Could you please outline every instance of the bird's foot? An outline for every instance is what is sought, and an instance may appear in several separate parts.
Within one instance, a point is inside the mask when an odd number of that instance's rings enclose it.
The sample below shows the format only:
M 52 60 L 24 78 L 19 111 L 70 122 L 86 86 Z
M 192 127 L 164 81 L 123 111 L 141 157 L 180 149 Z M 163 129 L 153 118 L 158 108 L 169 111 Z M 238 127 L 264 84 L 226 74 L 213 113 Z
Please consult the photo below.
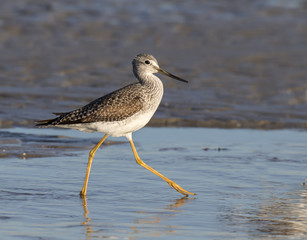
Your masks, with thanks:
M 82 190 L 80 192 L 80 197 L 82 198 L 86 197 L 86 189 L 82 188 Z
M 180 193 L 186 196 L 191 195 L 196 195 L 195 193 L 189 192 L 185 190 L 177 184 L 175 182 L 171 181 L 167 183 L 169 184 L 171 188 L 173 188 Z

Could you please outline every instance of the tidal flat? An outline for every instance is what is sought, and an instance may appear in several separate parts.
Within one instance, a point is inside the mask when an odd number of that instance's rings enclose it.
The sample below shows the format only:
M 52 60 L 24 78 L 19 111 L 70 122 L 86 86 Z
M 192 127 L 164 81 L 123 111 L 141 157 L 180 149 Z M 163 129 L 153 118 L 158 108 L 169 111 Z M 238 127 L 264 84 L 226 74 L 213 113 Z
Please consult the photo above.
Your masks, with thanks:
M 83 183 L 89 150 L 100 140 L 101 134 L 86 134 L 73 130 L 14 128 L 1 130 L 2 142 L 1 149 L 6 155 L 1 157 L 0 166 L 1 171 L 0 210 L 1 234 L 4 239 L 155 239 L 284 239 L 292 238 L 300 239 L 307 233 L 306 202 L 307 190 L 303 184 L 306 177 L 306 132 L 301 130 L 264 130 L 234 129 L 180 128 L 146 128 L 134 134 L 134 140 L 140 156 L 145 162 L 189 191 L 196 192 L 196 196 L 185 197 L 169 187 L 163 180 L 136 164 L 129 144 L 125 138 L 111 138 L 97 151 L 92 167 L 87 197 L 83 199 L 78 195 Z

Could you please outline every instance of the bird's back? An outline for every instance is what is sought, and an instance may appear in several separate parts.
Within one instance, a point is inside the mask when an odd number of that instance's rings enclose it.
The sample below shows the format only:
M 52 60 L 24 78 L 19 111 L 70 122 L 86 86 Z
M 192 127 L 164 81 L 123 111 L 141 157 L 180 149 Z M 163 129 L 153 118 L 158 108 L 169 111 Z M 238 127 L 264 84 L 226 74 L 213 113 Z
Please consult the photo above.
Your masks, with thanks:
M 151 89 L 145 86 L 140 83 L 134 83 L 99 98 L 80 108 L 70 112 L 57 114 L 59 117 L 38 122 L 37 126 L 51 126 L 70 125 L 83 123 L 104 122 L 110 122 L 121 121 L 126 119 L 132 116 L 137 113 L 148 110 L 147 109 L 151 106 L 147 106 L 152 102 L 156 93 Z M 154 105 L 159 105 L 161 98 L 160 98 L 159 102 Z

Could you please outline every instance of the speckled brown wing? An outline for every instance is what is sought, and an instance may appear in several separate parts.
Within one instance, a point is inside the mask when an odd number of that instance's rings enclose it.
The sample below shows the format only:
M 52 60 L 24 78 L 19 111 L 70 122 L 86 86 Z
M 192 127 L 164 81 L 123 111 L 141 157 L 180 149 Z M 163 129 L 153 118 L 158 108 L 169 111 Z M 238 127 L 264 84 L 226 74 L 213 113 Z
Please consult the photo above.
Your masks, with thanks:
M 81 108 L 67 113 L 65 113 L 56 118 L 48 120 L 44 120 L 40 122 L 38 122 L 38 126 L 54 125 L 75 124 L 82 123 L 101 122 L 120 121 L 125 119 L 131 116 L 140 111 L 143 107 L 144 99 L 142 98 L 144 89 L 140 83 L 135 83 L 113 92 L 104 96 L 93 101 Z

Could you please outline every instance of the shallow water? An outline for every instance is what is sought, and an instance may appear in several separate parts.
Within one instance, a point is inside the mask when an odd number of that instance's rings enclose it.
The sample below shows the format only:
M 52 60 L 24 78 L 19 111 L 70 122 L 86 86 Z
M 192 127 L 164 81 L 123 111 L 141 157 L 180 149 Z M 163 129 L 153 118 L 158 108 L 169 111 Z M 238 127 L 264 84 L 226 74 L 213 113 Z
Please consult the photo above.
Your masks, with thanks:
M 112 138 L 96 153 L 90 178 L 87 198 L 83 200 L 78 196 L 83 183 L 89 149 L 99 141 L 101 134 L 86 134 L 72 130 L 14 128 L 1 130 L 1 150 L 3 154 L 0 160 L 0 225 L 1 239 L 154 239 L 303 239 L 307 232 L 307 190 L 302 183 L 306 176 L 306 148 L 307 136 L 305 131 L 291 130 L 237 130 L 194 128 L 146 128 L 134 134 L 134 140 L 140 156 L 145 162 L 178 183 L 184 188 L 198 194 L 186 198 L 172 189 L 162 180 L 136 164 L 129 143 L 124 139 Z

